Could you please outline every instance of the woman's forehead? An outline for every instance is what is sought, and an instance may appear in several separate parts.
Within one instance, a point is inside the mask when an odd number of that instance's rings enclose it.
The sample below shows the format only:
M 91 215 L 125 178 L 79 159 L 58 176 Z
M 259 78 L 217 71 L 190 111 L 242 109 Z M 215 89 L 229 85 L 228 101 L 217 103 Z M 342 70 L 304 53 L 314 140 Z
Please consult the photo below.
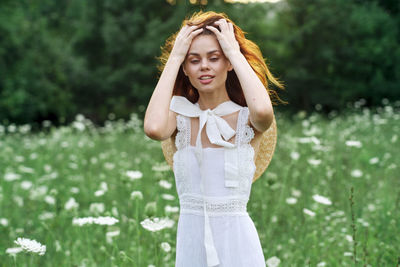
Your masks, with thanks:
M 188 55 L 195 55 L 210 54 L 222 51 L 218 41 L 214 35 L 200 35 L 193 39 L 193 40 L 188 52 Z

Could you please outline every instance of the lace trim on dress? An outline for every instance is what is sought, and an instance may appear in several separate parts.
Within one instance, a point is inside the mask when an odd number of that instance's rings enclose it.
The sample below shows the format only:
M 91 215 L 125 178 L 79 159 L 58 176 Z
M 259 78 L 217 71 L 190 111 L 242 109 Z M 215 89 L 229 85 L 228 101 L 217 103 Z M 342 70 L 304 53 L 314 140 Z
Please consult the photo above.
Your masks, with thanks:
M 180 208 L 182 213 L 203 214 L 204 206 L 204 202 L 206 206 L 207 213 L 212 216 L 233 215 L 247 215 L 247 205 L 248 199 L 239 197 L 233 198 L 227 198 L 223 197 L 215 198 L 209 198 L 205 197 L 205 199 L 201 196 L 191 194 L 180 197 Z
M 177 150 L 180 150 L 186 147 L 190 144 L 190 137 L 189 126 L 190 120 L 187 118 L 183 116 L 178 114 L 176 118 L 177 120 L 177 126 L 178 132 L 176 135 L 175 139 L 175 143 Z
M 190 144 L 190 134 L 188 126 L 190 122 L 189 118 L 178 114 L 176 118 L 177 120 L 177 126 L 178 132 L 175 138 L 175 143 L 177 150 L 173 156 L 173 160 L 177 189 L 179 195 L 190 192 L 191 182 L 188 178 L 188 173 L 185 152 L 186 151 L 182 150 Z
M 236 135 L 236 144 L 239 146 L 246 144 L 249 144 L 252 139 L 253 139 L 255 134 L 254 133 L 253 129 L 247 124 L 248 120 L 249 111 L 247 107 L 245 107 L 240 111 L 238 119 L 238 127 Z

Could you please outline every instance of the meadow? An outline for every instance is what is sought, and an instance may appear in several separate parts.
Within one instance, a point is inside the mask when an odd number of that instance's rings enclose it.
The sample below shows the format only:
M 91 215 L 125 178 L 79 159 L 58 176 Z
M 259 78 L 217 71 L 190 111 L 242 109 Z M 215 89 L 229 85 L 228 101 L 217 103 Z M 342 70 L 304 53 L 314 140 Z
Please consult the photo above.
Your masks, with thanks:
M 48 121 L 43 122 L 43 131 L 33 132 L 29 125 L 0 127 L 0 266 L 174 266 L 177 222 L 179 215 L 179 200 L 177 196 L 173 173 L 164 160 L 159 142 L 151 140 L 144 135 L 140 119 L 134 114 L 126 121 L 115 118 L 111 113 L 104 126 L 98 127 L 81 115 L 77 115 L 75 121 L 67 126 L 55 127 Z M 400 100 L 393 104 L 384 99 L 380 107 L 368 109 L 361 100 L 350 105 L 346 111 L 339 113 L 334 111 L 326 115 L 321 114 L 319 105 L 312 113 L 299 112 L 292 116 L 275 110 L 278 132 L 278 139 L 274 156 L 267 170 L 253 185 L 248 211 L 256 226 L 268 266 L 396 266 L 400 260 L 400 161 L 398 156 L 400 145 Z M 19 237 L 39 241 L 42 253 L 23 251 L 15 242 Z

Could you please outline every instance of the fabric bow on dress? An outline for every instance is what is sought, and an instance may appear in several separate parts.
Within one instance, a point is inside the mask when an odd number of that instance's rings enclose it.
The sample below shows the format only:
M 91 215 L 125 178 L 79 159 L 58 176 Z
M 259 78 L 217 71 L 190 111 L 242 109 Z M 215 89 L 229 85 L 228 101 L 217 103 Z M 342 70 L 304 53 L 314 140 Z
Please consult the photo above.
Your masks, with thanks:
M 201 110 L 197 102 L 194 104 L 184 97 L 180 96 L 173 96 L 171 100 L 170 109 L 179 114 L 189 117 L 199 117 L 199 129 L 196 140 L 196 146 L 195 150 L 197 159 L 201 169 L 202 157 L 202 152 L 201 133 L 204 126 L 206 127 L 206 133 L 208 138 L 212 144 L 219 145 L 225 147 L 224 151 L 225 163 L 225 187 L 238 187 L 238 162 L 237 151 L 235 151 L 235 145 L 227 141 L 235 135 L 236 133 L 225 120 L 220 117 L 238 111 L 243 107 L 231 101 L 227 101 L 222 103 L 213 109 Z M 206 203 L 204 197 L 204 179 L 202 176 L 201 189 L 203 195 L 204 205 L 205 231 L 204 237 L 207 260 L 207 264 L 209 267 L 218 265 L 219 263 L 217 252 L 214 245 L 208 214 L 207 215 Z

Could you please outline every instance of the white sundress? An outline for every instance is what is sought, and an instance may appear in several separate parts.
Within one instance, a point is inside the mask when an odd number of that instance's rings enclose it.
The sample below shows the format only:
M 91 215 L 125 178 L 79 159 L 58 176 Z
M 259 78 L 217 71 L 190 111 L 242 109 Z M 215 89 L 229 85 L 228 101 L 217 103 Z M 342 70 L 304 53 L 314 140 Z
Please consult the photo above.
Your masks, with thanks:
M 175 267 L 265 267 L 265 260 L 257 231 L 253 222 L 246 210 L 251 190 L 252 180 L 255 172 L 254 155 L 254 150 L 250 143 L 254 136 L 253 130 L 248 124 L 248 108 L 239 106 L 231 101 L 225 102 L 212 110 L 200 110 L 198 104 L 193 104 L 184 97 L 173 96 L 170 109 L 178 113 L 177 118 L 177 126 L 178 132 L 175 139 L 176 151 L 173 157 L 173 167 L 180 205 L 180 211 L 177 232 L 176 257 Z M 220 106 L 228 107 L 223 115 L 230 114 L 232 110 L 239 110 L 236 131 L 235 144 L 226 145 L 216 148 L 205 148 L 201 146 L 200 133 L 203 125 L 210 125 L 207 134 L 211 143 L 215 135 L 216 128 L 221 130 L 221 118 L 213 112 L 220 110 Z M 196 146 L 190 145 L 191 133 L 190 117 L 183 114 L 195 117 L 200 114 L 200 123 Z M 225 142 L 213 140 L 216 144 Z M 197 114 L 192 113 L 193 109 L 197 109 Z

